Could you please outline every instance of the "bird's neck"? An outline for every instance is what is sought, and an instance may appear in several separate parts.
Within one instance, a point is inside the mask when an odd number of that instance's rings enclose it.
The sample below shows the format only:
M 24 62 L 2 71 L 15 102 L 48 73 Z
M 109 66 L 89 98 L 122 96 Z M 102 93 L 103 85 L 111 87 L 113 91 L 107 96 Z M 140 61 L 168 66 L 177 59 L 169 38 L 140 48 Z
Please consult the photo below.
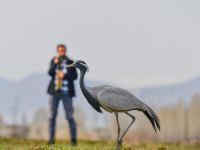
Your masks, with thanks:
M 86 86 L 85 85 L 84 79 L 86 72 L 87 71 L 81 71 L 80 80 L 80 87 L 82 92 L 86 99 L 93 108 L 99 112 L 101 112 L 100 105 L 99 103 L 90 92 Z
M 92 96 L 88 90 L 85 84 L 84 79 L 86 72 L 87 71 L 81 71 L 80 80 L 80 87 L 82 91 L 82 92 L 88 101 L 90 101 L 90 98 L 88 98 Z
M 80 78 L 80 82 L 79 80 L 80 84 L 80 87 L 83 93 L 86 93 L 84 92 L 88 90 L 86 88 L 85 85 L 84 79 L 86 72 L 86 71 L 81 71 Z

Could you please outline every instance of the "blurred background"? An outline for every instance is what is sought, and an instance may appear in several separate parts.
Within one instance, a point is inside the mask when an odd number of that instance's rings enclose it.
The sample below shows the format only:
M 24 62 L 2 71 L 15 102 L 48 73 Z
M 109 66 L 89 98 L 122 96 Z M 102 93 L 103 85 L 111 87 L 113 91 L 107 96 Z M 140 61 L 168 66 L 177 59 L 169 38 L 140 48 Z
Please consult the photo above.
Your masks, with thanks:
M 143 114 L 132 112 L 137 116 L 137 120 L 126 137 L 126 140 L 133 141 L 162 141 L 166 142 L 189 141 L 200 141 L 200 74 L 199 68 L 200 44 L 200 1 L 196 0 L 170 0 L 166 1 L 154 0 L 142 0 L 138 1 L 134 0 L 103 0 L 99 1 L 89 0 L 82 1 L 78 0 L 68 1 L 70 0 L 45 0 L 41 1 L 37 0 L 32 1 L 22 0 L 15 1 L 7 0 L 1 0 L 0 3 L 0 83 L 0 137 L 20 137 L 34 139 L 48 139 L 48 97 L 46 91 L 49 80 L 47 73 L 50 59 L 56 54 L 56 44 L 63 43 L 68 46 L 68 53 L 74 60 L 81 59 L 87 62 L 91 70 L 87 75 L 87 84 L 91 86 L 105 83 L 119 86 L 130 91 L 139 97 L 156 111 L 161 121 L 161 133 L 155 134 L 149 122 Z M 88 139 L 92 140 L 105 139 L 115 139 L 116 130 L 114 117 L 107 113 L 99 114 L 84 100 L 77 81 L 76 86 L 77 96 L 74 100 L 75 108 L 75 115 L 78 125 L 79 139 Z M 63 112 L 63 108 L 60 107 L 57 130 L 57 139 L 69 139 L 67 124 Z M 121 115 L 121 123 L 124 128 L 128 125 L 130 119 Z

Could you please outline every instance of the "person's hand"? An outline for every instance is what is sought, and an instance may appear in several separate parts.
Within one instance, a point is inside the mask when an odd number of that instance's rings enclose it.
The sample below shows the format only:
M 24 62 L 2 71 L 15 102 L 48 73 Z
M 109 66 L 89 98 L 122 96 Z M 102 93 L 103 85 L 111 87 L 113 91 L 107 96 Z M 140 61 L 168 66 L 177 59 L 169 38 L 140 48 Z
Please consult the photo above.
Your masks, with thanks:
M 65 74 L 64 73 L 63 71 L 59 71 L 57 72 L 57 76 L 59 79 L 63 79 Z
M 57 64 L 58 64 L 59 60 L 59 57 L 55 57 L 54 59 L 54 63 Z

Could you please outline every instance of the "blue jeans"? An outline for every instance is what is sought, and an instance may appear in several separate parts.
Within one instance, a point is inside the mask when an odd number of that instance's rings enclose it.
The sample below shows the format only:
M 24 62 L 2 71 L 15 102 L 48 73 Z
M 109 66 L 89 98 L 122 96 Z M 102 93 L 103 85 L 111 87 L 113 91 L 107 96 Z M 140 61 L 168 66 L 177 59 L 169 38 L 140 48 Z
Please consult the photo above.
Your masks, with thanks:
M 67 95 L 69 94 L 58 94 L 50 97 L 50 112 L 49 129 L 49 133 L 50 137 L 49 141 L 54 141 L 55 137 L 55 133 L 56 123 L 57 112 L 60 100 L 62 100 L 66 117 L 66 118 L 68 121 L 70 129 L 71 141 L 76 141 L 76 123 L 73 116 L 73 111 L 72 98 Z

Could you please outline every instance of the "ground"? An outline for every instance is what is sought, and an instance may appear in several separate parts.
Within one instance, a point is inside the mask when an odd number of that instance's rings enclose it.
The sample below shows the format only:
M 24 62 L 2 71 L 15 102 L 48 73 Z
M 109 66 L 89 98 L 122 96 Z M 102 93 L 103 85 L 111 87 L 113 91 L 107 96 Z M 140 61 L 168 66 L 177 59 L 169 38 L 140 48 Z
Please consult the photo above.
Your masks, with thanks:
M 56 144 L 53 146 L 48 146 L 46 145 L 46 141 L 28 140 L 22 139 L 11 139 L 1 138 L 0 141 L 0 150 L 115 150 L 113 142 L 99 141 L 79 141 L 79 145 L 77 147 L 73 147 L 73 149 L 69 144 L 69 142 L 60 141 Z M 200 150 L 200 144 L 180 144 L 154 143 L 136 143 L 134 144 L 124 144 L 123 150 Z

